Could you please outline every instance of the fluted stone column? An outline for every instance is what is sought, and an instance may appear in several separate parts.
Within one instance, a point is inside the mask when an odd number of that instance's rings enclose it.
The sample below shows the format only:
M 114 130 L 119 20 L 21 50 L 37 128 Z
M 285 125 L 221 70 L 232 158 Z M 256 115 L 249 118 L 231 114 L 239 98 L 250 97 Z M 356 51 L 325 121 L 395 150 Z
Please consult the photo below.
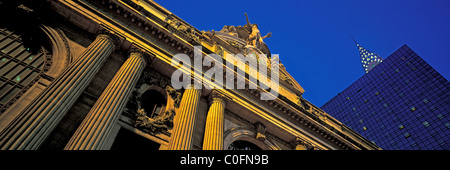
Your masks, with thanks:
M 101 150 L 113 126 L 117 121 L 123 110 L 144 68 L 146 64 L 144 57 L 141 53 L 133 52 L 121 67 L 98 99 L 66 146 L 64 150 Z
M 76 61 L 75 61 L 58 77 L 23 111 L 0 133 L 0 148 L 3 150 L 10 150 L 37 149 L 43 142 L 56 126 L 88 85 L 94 76 L 108 57 L 115 50 L 114 40 L 110 35 L 100 34 L 85 50 Z
M 195 118 L 198 107 L 199 100 L 201 96 L 201 89 L 193 89 L 193 87 L 190 89 L 186 89 L 183 95 L 179 109 L 177 114 L 174 119 L 174 125 L 171 136 L 169 140 L 169 144 L 168 149 L 171 150 L 190 150 L 192 145 L 193 134 L 194 128 Z
M 203 145 L 203 150 L 223 150 L 223 141 L 224 121 L 225 101 L 223 97 L 218 95 L 213 95 L 212 98 L 212 103 L 210 107 L 207 115 Z

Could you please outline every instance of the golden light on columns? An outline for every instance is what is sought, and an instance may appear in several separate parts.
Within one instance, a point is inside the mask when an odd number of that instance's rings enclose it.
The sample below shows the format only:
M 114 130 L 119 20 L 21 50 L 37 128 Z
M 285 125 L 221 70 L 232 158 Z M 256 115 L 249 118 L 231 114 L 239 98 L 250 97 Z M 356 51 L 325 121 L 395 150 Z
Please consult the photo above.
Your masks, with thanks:
M 0 135 L 0 148 L 11 150 L 33 150 L 38 148 L 45 140 L 57 125 L 91 81 L 100 68 L 116 47 L 115 42 L 118 38 L 112 33 L 106 31 L 101 33 L 71 65 L 40 94 L 26 109 L 22 111 L 14 121 L 9 124 L 7 128 L 2 131 Z
M 203 143 L 203 150 L 223 150 L 223 144 L 224 122 L 224 113 L 226 105 L 226 101 L 225 97 L 220 94 L 216 93 L 218 92 L 213 92 L 210 97 L 210 102 L 211 102 L 209 110 L 207 116 L 205 131 Z
M 68 143 L 65 148 L 67 150 L 101 150 L 113 126 L 117 121 L 125 106 L 140 76 L 146 65 L 145 56 L 138 52 L 132 52 L 129 57 L 121 67 L 101 95 Z
M 186 89 L 183 95 L 180 106 L 178 112 L 174 118 L 174 125 L 171 136 L 169 141 L 168 150 L 190 150 L 192 146 L 195 118 L 198 109 L 199 101 L 201 94 L 201 89 L 193 89 L 193 85 L 191 89 Z

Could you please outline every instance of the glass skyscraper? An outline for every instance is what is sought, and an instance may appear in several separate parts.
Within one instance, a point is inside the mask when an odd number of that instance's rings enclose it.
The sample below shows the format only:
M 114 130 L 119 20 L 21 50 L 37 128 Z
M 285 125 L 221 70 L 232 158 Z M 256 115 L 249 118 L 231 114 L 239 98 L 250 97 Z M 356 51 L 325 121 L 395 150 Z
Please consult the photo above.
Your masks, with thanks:
M 406 45 L 404 45 L 369 71 L 343 91 L 322 106 L 322 109 L 371 141 L 385 150 L 446 150 L 450 149 L 449 93 L 450 85 L 448 81 Z

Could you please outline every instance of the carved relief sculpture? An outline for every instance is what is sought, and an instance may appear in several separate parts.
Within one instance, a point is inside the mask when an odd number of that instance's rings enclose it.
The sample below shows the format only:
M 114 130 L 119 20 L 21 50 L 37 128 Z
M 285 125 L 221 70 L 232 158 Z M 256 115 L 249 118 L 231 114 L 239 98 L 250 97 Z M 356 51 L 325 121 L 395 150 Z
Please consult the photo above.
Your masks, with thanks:
M 151 134 L 160 133 L 164 131 L 167 131 L 173 127 L 173 118 L 175 115 L 175 110 L 173 109 L 168 110 L 152 118 L 148 117 L 146 112 L 141 108 L 142 109 L 138 109 L 137 114 L 136 113 L 137 118 L 135 123 L 134 126 L 146 132 Z
M 176 90 L 172 87 L 168 85 L 165 89 L 169 95 L 174 101 L 174 105 L 177 109 L 179 106 L 181 101 L 181 97 L 182 93 L 181 92 L 177 92 L 177 90 Z

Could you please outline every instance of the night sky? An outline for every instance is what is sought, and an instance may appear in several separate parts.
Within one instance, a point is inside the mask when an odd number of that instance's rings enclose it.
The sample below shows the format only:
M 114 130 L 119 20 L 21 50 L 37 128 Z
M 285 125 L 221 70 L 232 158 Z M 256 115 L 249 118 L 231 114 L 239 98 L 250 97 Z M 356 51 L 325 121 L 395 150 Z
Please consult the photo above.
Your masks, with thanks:
M 258 24 L 262 36 L 272 31 L 272 37 L 264 40 L 270 49 L 272 54 L 279 54 L 281 63 L 285 65 L 286 69 L 299 83 L 305 90 L 303 97 L 317 106 L 320 107 L 359 78 L 364 75 L 357 48 L 350 35 L 360 44 L 367 49 L 378 54 L 385 59 L 405 43 L 449 81 L 450 73 L 450 0 L 319 0 L 297 1 L 269 1 L 265 0 L 255 1 L 233 0 L 220 1 L 200 0 L 187 1 L 183 0 L 155 0 L 162 6 L 200 30 L 211 30 L 220 31 L 224 25 L 246 25 L 244 12 L 248 14 L 250 22 Z

